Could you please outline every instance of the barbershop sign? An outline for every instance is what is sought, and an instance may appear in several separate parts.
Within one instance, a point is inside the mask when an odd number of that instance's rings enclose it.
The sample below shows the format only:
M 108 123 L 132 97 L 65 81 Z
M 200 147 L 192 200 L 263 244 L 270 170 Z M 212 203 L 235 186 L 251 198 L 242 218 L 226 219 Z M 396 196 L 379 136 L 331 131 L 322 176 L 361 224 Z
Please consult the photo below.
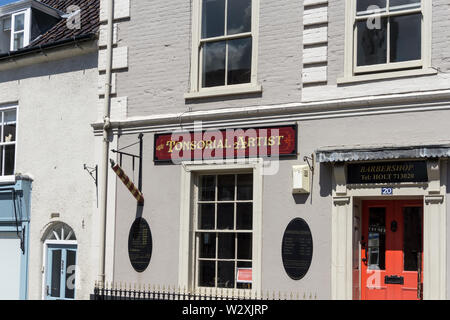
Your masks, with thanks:
M 197 160 L 210 160 L 263 157 L 292 156 L 296 155 L 297 151 L 297 125 L 256 128 L 211 130 L 186 132 L 176 132 L 165 134 L 156 134 L 154 142 L 154 162 L 169 162 L 178 163 L 182 161 Z
M 379 162 L 367 163 L 349 164 L 347 167 L 347 183 L 352 184 L 377 183 L 390 183 L 413 182 L 428 182 L 428 178 L 426 161 L 396 161 L 394 162 Z

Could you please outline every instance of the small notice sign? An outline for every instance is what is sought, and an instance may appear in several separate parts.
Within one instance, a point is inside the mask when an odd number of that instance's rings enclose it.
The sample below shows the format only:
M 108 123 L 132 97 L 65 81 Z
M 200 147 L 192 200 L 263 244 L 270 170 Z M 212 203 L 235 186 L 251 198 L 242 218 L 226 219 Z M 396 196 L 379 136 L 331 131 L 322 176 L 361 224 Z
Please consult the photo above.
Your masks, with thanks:
M 237 283 L 252 283 L 252 269 L 250 268 L 238 268 L 237 271 Z

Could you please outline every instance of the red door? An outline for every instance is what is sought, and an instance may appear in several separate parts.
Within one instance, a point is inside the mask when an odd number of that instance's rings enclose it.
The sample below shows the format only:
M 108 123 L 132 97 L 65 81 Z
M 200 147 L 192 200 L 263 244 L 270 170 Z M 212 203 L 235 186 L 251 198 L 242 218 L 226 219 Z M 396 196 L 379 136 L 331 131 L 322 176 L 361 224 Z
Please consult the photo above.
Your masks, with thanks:
M 417 300 L 422 298 L 423 260 L 422 244 L 423 240 L 423 202 L 419 200 L 400 200 L 398 201 L 363 201 L 362 233 L 361 246 L 361 298 L 369 300 Z

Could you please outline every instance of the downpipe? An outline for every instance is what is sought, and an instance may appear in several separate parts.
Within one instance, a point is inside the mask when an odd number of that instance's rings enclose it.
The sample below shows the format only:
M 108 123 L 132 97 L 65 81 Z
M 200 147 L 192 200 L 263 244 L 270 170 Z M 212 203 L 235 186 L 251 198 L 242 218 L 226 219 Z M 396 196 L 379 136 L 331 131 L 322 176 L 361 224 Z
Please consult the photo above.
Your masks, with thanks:
M 104 287 L 105 279 L 106 237 L 107 209 L 108 179 L 109 157 L 109 139 L 111 131 L 110 113 L 111 101 L 112 64 L 113 48 L 113 29 L 114 7 L 114 0 L 106 0 L 107 4 L 107 38 L 106 73 L 103 118 L 103 142 L 101 184 L 100 182 L 101 194 L 100 205 L 99 228 L 99 235 L 100 239 L 99 244 L 99 258 L 98 281 L 98 285 L 102 288 Z

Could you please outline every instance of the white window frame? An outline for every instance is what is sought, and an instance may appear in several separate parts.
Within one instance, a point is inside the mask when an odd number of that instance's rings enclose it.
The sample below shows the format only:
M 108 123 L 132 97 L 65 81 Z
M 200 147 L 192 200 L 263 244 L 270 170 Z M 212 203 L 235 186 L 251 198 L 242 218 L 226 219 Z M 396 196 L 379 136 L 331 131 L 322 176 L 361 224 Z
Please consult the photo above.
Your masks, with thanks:
M 262 240 L 262 214 L 263 170 L 263 159 L 246 159 L 246 161 L 239 162 L 225 160 L 223 164 L 216 164 L 212 161 L 183 162 L 181 167 L 181 197 L 180 220 L 179 264 L 179 286 L 191 291 L 204 290 L 208 291 L 211 288 L 196 287 L 196 258 L 194 217 L 197 215 L 193 211 L 195 207 L 194 202 L 196 201 L 195 180 L 198 174 L 219 174 L 249 172 L 253 172 L 253 208 L 252 269 L 252 289 L 224 289 L 223 293 L 227 291 L 237 293 L 250 292 L 253 294 L 260 294 L 261 290 Z
M 72 245 L 77 246 L 76 266 L 78 266 L 78 240 L 67 240 L 65 239 L 70 238 L 74 231 L 67 225 L 63 223 L 59 222 L 55 222 L 49 229 L 53 229 L 53 226 L 61 223 L 62 228 L 66 227 L 70 228 L 69 232 L 69 236 L 64 236 L 64 233 L 61 234 L 64 239 L 61 239 L 55 235 L 55 239 L 51 239 L 51 236 L 56 232 L 51 230 L 51 233 L 47 234 L 47 238 L 43 241 L 43 253 L 42 268 L 41 285 L 42 283 L 41 292 L 41 299 L 45 301 L 46 295 L 46 286 L 47 264 L 47 253 L 49 245 Z M 75 301 L 77 298 L 77 290 L 75 290 L 75 294 L 74 299 Z M 77 276 L 76 280 L 80 279 Z
M 434 74 L 436 73 L 431 71 L 431 56 L 432 38 L 431 34 L 432 24 L 432 2 L 427 0 L 422 0 L 421 4 L 421 8 L 392 13 L 386 13 L 374 14 L 373 17 L 383 17 L 388 16 L 403 15 L 407 13 L 415 13 L 421 12 L 423 17 L 422 28 L 422 52 L 420 60 L 392 63 L 380 64 L 368 66 L 356 66 L 357 61 L 356 57 L 357 51 L 357 37 L 356 20 L 364 19 L 356 14 L 356 0 L 346 0 L 346 14 L 344 66 L 344 78 L 339 83 L 350 81 L 353 78 L 365 78 L 362 80 L 378 79 L 383 78 L 384 73 L 386 77 L 407 76 L 413 74 L 418 74 L 417 70 L 404 70 L 410 68 L 417 68 L 419 73 Z M 387 0 L 387 6 L 389 6 L 389 0 Z M 375 74 L 366 74 L 371 72 Z
M 0 174 L 0 183 L 9 183 L 15 181 L 15 174 L 17 166 L 17 156 L 18 134 L 18 106 L 9 106 L 0 108 L 0 120 L 1 124 L 0 129 L 0 152 L 2 152 L 2 155 L 0 163 L 1 173 L 3 173 L 4 169 L 4 163 L 5 159 L 3 149 L 2 147 L 6 145 L 15 145 L 14 164 L 14 171 L 12 175 L 6 175 Z M 15 142 L 2 142 L 3 132 L 3 123 L 4 125 L 3 113 L 11 110 L 15 110 L 16 114 L 16 118 L 15 125 L 16 123 Z
M 17 51 L 29 45 L 30 39 L 31 14 L 31 8 L 24 10 L 15 13 L 11 15 L 11 29 L 10 50 L 13 51 Z M 14 36 L 16 33 L 20 33 L 23 32 L 23 35 L 24 33 L 23 40 L 23 47 L 16 50 L 14 50 Z M 22 14 L 24 14 L 24 27 L 23 31 L 22 30 L 18 31 L 15 30 L 15 17 Z
M 262 91 L 261 85 L 257 83 L 258 48 L 259 18 L 259 0 L 252 0 L 252 9 L 251 32 L 245 33 L 246 36 L 250 35 L 252 39 L 252 50 L 251 77 L 249 83 L 241 84 L 228 85 L 206 88 L 201 88 L 201 76 L 202 58 L 200 52 L 202 43 L 201 35 L 202 13 L 202 0 L 193 0 L 192 19 L 192 39 L 190 83 L 190 92 L 185 94 L 185 99 L 218 96 L 234 94 L 257 93 Z M 235 36 L 222 36 L 211 38 L 216 41 L 234 38 L 241 38 L 243 34 Z

